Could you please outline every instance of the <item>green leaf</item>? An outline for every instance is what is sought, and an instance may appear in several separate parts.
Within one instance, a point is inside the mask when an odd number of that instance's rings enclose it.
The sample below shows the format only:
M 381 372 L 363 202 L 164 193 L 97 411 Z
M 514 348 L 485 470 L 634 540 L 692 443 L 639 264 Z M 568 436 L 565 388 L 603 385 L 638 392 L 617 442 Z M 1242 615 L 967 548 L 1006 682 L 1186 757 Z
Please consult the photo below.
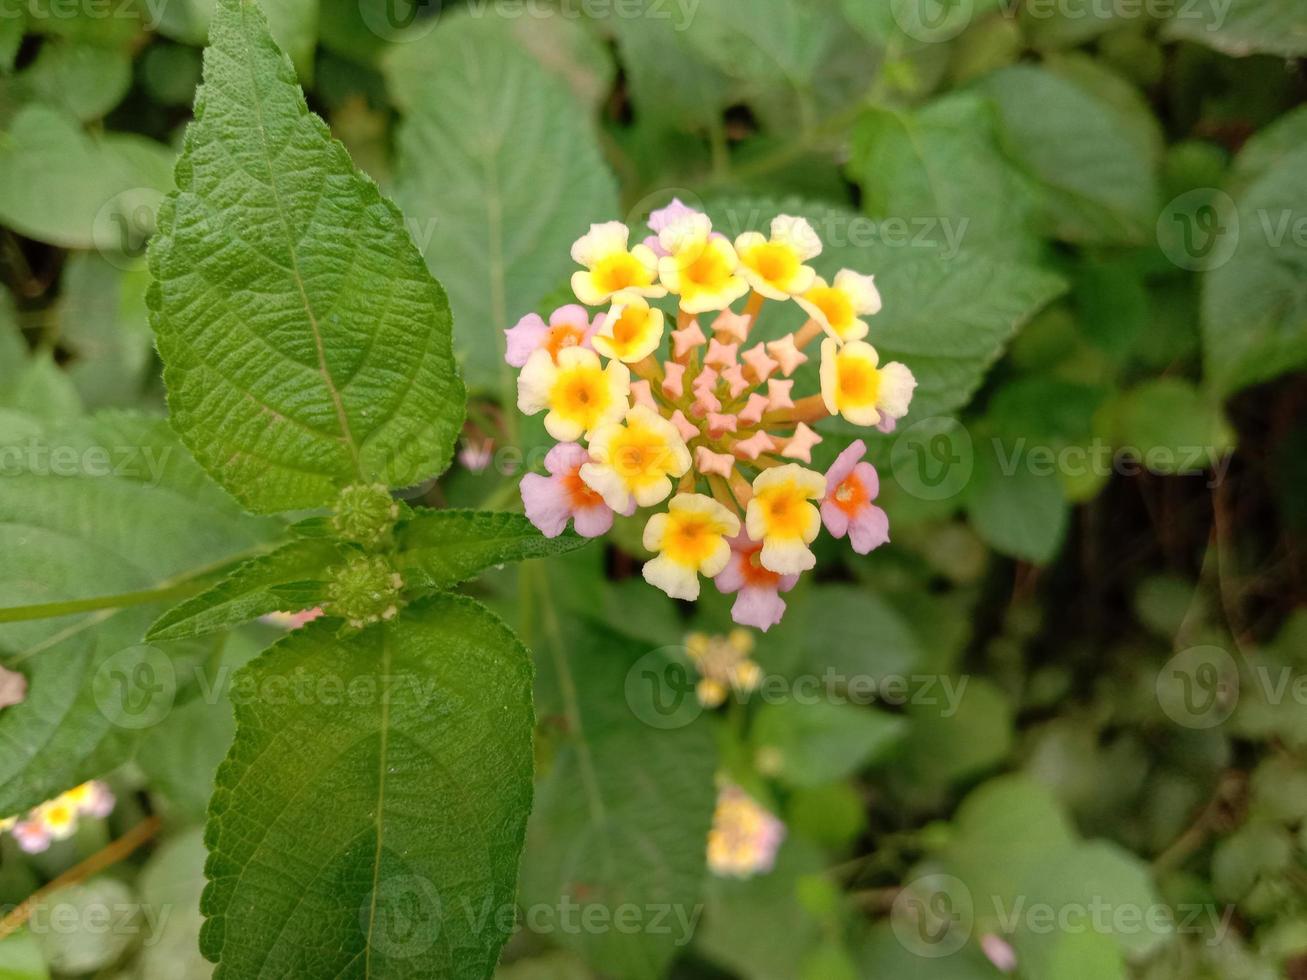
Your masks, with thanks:
M 883 757 L 902 738 L 906 727 L 903 720 L 878 710 L 826 700 L 809 701 L 797 699 L 765 704 L 759 712 L 751 733 L 756 763 L 763 772 L 795 787 L 811 787 L 834 781 L 852 774 L 873 760 Z
M 152 640 L 174 640 L 197 636 L 243 624 L 260 616 L 276 612 L 298 612 L 321 604 L 324 598 L 328 567 L 341 561 L 342 549 L 329 539 L 301 539 L 285 544 L 269 554 L 250 559 L 209 589 L 171 609 L 152 625 L 146 638 Z
M 405 117 L 397 135 L 397 194 L 430 267 L 448 273 L 450 297 L 459 327 L 456 346 L 468 383 L 476 389 L 503 385 L 512 375 L 503 360 L 504 332 L 573 270 L 569 247 L 591 224 L 620 217 L 614 182 L 599 154 L 593 126 L 563 82 L 524 55 L 505 18 L 453 15 L 425 36 L 394 48 L 385 65 L 388 86 Z
M 1220 393 L 1225 395 L 1307 365 L 1307 296 L 1302 287 L 1307 267 L 1307 152 L 1299 141 L 1297 152 L 1275 152 L 1275 146 L 1258 143 L 1255 162 L 1246 169 L 1262 171 L 1237 193 L 1237 228 L 1237 246 L 1228 261 L 1205 273 L 1202 304 L 1202 331 L 1205 373 Z
M 955 93 L 915 111 L 884 108 L 871 109 L 855 127 L 850 173 L 863 189 L 863 208 L 872 217 L 918 221 L 929 218 L 951 221 L 967 248 L 982 248 L 993 257 L 1036 258 L 1039 246 L 1032 233 L 1037 201 L 1032 181 L 1015 167 L 999 150 L 994 109 L 987 101 L 971 93 Z
M 554 539 L 545 538 L 523 515 L 462 510 L 419 510 L 413 518 L 402 523 L 397 531 L 398 563 L 407 588 L 428 589 L 445 589 L 472 578 L 488 568 L 506 563 L 553 556 L 575 550 L 587 544 L 588 540 L 569 532 Z
M 133 935 L 121 918 L 122 909 L 133 910 L 138 906 L 130 888 L 123 882 L 107 876 L 100 876 L 92 880 L 64 886 L 42 898 L 42 910 L 48 915 L 51 926 L 36 934 L 38 942 L 52 971 L 58 975 L 80 975 L 93 974 L 107 968 L 121 958 L 133 941 Z M 94 928 L 89 925 L 106 912 L 117 918 L 117 928 Z M 52 925 L 63 922 L 63 928 Z
M 320 120 L 308 111 L 289 64 L 268 35 L 262 14 L 251 0 L 220 0 L 205 58 L 205 81 L 177 170 L 178 190 L 159 208 L 158 233 L 150 244 L 150 314 L 165 365 L 172 421 L 203 466 L 251 509 L 269 512 L 327 504 L 348 483 L 410 484 L 445 468 L 463 416 L 463 394 L 449 347 L 450 316 L 443 290 L 423 266 L 396 209 L 354 165 Z
M 1233 0 L 1226 4 L 1200 4 L 1182 5 L 1166 23 L 1163 36 L 1169 40 L 1186 40 L 1205 45 L 1235 57 L 1264 53 L 1289 58 L 1307 55 L 1307 10 L 1296 0 Z
M 576 930 L 560 919 L 537 924 L 554 940 L 578 952 L 600 973 L 630 980 L 657 980 L 691 937 L 698 920 L 705 869 L 705 844 L 714 804 L 713 775 L 717 756 L 710 730 L 701 724 L 659 729 L 643 722 L 653 708 L 631 684 L 647 671 L 662 677 L 663 654 L 595 624 L 548 640 L 555 681 L 563 692 L 574 686 L 575 712 L 568 711 L 566 693 L 557 707 L 542 693 L 542 714 L 558 710 L 565 733 L 539 786 L 523 864 L 521 893 L 523 906 L 557 910 L 556 915 L 607 916 L 612 923 L 619 909 L 636 907 L 640 928 Z
M 37 940 L 27 930 L 21 930 L 0 941 L 0 980 L 49 980 L 49 971 Z
M 73 117 L 41 104 L 25 106 L 13 119 L 0 146 L 0 221 L 27 237 L 69 248 L 93 248 L 115 229 L 115 220 L 127 220 L 142 202 L 154 200 L 171 186 L 171 153 L 162 145 L 135 135 L 120 134 L 86 135 Z
M 0 394 L 0 405 L 23 412 L 45 421 L 67 421 L 80 415 L 82 407 L 79 397 L 68 376 L 55 365 L 52 355 L 47 352 L 31 357 L 14 380 L 11 388 Z
M 140 873 L 138 886 L 145 924 L 142 929 L 145 939 L 138 957 L 139 980 L 207 980 L 212 974 L 212 967 L 200 954 L 197 941 L 202 922 L 199 904 L 205 882 L 204 871 L 206 855 L 201 828 L 196 827 L 166 841 L 152 854 Z
M 278 530 L 274 522 L 247 517 L 186 454 L 165 421 L 107 414 L 0 447 L 0 549 L 8 557 L 0 567 L 0 592 L 9 606 L 90 598 L 117 592 L 165 588 L 261 548 Z M 30 686 L 26 702 L 0 712 L 0 810 L 7 815 L 38 804 L 129 759 L 144 730 L 172 706 L 183 668 L 169 668 L 167 650 L 132 652 L 159 611 L 157 603 L 0 625 L 0 665 L 25 674 Z
M 54 40 L 43 45 L 32 65 L 18 76 L 17 88 L 19 95 L 65 110 L 83 121 L 97 119 L 105 115 L 120 102 L 130 88 L 132 72 L 130 53 L 125 49 L 75 41 Z
M 957 703 L 950 704 L 943 697 L 945 689 L 936 684 L 932 704 L 909 702 L 910 719 L 901 760 L 896 760 L 908 780 L 928 786 L 943 786 L 998 765 L 1010 751 L 1014 737 L 1012 705 L 1000 687 L 983 677 L 946 678 L 957 692 Z
M 1141 462 L 1149 471 L 1164 474 L 1197 474 L 1214 465 L 1234 448 L 1235 434 L 1219 405 L 1185 380 L 1177 378 L 1156 378 L 1120 395 L 1106 410 L 1114 427 L 1113 442 Z
M 1152 234 L 1158 206 L 1155 122 L 1147 122 L 1147 132 L 1140 126 L 1139 113 L 1151 119 L 1143 108 L 1123 109 L 1117 89 L 1105 94 L 1082 85 L 1085 79 L 1030 65 L 1015 65 L 985 77 L 977 89 L 995 100 L 1001 121 L 1004 143 L 1009 153 L 1042 185 L 1046 216 L 1054 237 L 1081 244 L 1134 244 L 1143 242 Z
M 975 469 L 966 491 L 965 506 L 970 521 L 981 538 L 994 549 L 1009 556 L 1038 564 L 1050 563 L 1060 549 L 1069 521 L 1069 509 L 1054 461 L 1026 450 L 1047 447 L 1027 447 L 1024 440 L 1009 442 L 996 437 L 984 442 L 975 457 Z
M 150 279 L 142 261 L 114 252 L 112 260 L 91 251 L 72 254 L 64 271 L 58 314 L 60 344 L 74 355 L 66 371 L 89 408 L 139 406 L 158 373 L 145 299 Z M 139 254 L 144 255 L 144 238 L 153 228 L 153 215 L 139 210 L 136 217 L 147 224 L 140 228 Z
M 531 800 L 532 748 L 531 661 L 504 624 L 470 599 L 440 596 L 408 608 L 397 619 L 342 640 L 332 621 L 318 621 L 294 632 L 242 671 L 235 683 L 253 692 L 237 701 L 237 740 L 219 773 L 206 838 L 210 851 L 201 950 L 218 965 L 215 977 L 300 976 L 424 977 L 463 980 L 488 978 L 508 933 L 518 859 Z M 310 696 L 295 698 L 277 694 L 307 676 Z

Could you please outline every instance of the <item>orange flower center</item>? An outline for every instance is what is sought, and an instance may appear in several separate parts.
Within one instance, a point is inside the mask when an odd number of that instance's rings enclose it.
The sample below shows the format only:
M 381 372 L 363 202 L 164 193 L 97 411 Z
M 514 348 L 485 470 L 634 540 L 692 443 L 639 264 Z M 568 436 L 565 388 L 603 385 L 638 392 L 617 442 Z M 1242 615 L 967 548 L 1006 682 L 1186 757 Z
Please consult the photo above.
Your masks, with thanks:
M 574 510 L 590 508 L 602 503 L 602 497 L 583 482 L 579 474 L 580 466 L 562 477 L 562 484 L 568 495 L 570 504 Z
M 834 502 L 844 513 L 851 517 L 855 516 L 870 500 L 870 496 L 866 487 L 856 474 L 850 474 L 838 487 L 833 496 Z
M 585 333 L 584 327 L 572 324 L 561 324 L 551 327 L 543 346 L 548 350 L 552 358 L 556 361 L 559 353 L 562 349 L 581 345 L 584 339 Z

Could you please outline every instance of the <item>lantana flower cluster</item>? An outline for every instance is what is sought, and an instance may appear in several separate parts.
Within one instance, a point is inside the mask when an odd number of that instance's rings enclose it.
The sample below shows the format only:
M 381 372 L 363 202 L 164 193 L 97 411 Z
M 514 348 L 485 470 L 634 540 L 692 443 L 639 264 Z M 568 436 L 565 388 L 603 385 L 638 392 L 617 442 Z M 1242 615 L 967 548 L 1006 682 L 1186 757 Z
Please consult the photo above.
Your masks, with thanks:
M 0 833 L 9 832 L 22 850 L 28 853 L 40 853 L 48 849 L 53 841 L 65 840 L 75 835 L 80 817 L 101 818 L 108 816 L 114 808 L 116 800 L 108 786 L 101 781 L 90 781 L 72 789 L 22 815 L 0 819 Z
M 650 216 L 651 237 L 632 245 L 629 226 L 617 221 L 594 225 L 573 246 L 575 304 L 563 305 L 547 318 L 529 314 L 507 331 L 507 362 L 518 369 L 518 407 L 529 416 L 543 412 L 545 429 L 558 442 L 544 459 L 548 475 L 527 474 L 520 487 L 527 515 L 546 537 L 559 535 L 570 521 L 581 536 L 596 537 L 610 530 L 616 513 L 627 517 L 640 508 L 657 508 L 644 526 L 643 544 L 656 556 L 643 567 L 644 578 L 676 599 L 697 600 L 703 575 L 734 599 L 733 620 L 765 630 L 780 621 L 786 605 L 781 598 L 816 561 L 810 548 L 822 525 L 863 554 L 888 540 L 887 516 L 875 504 L 879 483 L 861 441 L 854 442 L 825 474 L 810 468 L 818 420 L 831 415 L 888 432 L 907 411 L 916 382 L 904 364 L 880 362 L 866 319 L 882 309 L 873 277 L 847 268 L 827 282 L 808 263 L 823 251 L 817 233 L 805 219 L 782 214 L 771 223 L 770 236 L 748 231 L 732 241 L 714 229 L 708 216 L 676 202 Z M 767 303 L 798 305 L 808 318 L 798 330 L 767 340 L 758 327 Z M 796 370 L 811 357 L 819 358 L 820 391 L 794 392 Z

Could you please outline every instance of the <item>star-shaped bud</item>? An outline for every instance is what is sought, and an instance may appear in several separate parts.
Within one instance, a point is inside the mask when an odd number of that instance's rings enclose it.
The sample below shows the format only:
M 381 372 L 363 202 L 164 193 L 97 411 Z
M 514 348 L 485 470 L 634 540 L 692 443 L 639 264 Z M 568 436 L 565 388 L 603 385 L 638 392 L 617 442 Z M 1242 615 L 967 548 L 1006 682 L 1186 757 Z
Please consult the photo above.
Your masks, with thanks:
M 701 330 L 697 320 L 692 320 L 685 328 L 673 331 L 671 335 L 673 344 L 673 355 L 678 360 L 683 360 L 692 351 L 705 343 L 707 339 Z
M 806 462 L 811 462 L 811 449 L 822 441 L 822 437 L 801 421 L 793 434 L 780 451 L 781 455 Z
M 762 416 L 768 407 L 769 403 L 767 396 L 755 392 L 750 395 L 744 408 L 738 414 L 740 421 L 748 425 L 755 425 L 761 421 Z
M 774 438 L 765 432 L 759 430 L 753 436 L 735 443 L 732 449 L 737 456 L 751 460 L 757 459 L 761 454 L 772 451 L 774 447 Z
M 737 416 L 729 413 L 708 413 L 707 420 L 709 435 L 714 438 L 718 438 L 728 432 L 735 432 L 737 428 Z
M 808 356 L 796 348 L 793 334 L 787 334 L 779 340 L 768 342 L 766 348 L 771 357 L 779 364 L 781 373 L 788 378 L 800 365 L 808 360 Z
M 777 367 L 777 362 L 770 357 L 766 352 L 764 344 L 760 342 L 741 355 L 754 379 L 759 382 L 766 380 Z
M 681 410 L 677 409 L 672 415 L 670 420 L 677 429 L 683 440 L 688 442 L 690 439 L 700 435 L 700 428 L 687 419 Z
M 703 446 L 695 448 L 695 464 L 698 471 L 705 475 L 718 475 L 729 479 L 736 459 L 729 454 L 715 452 Z
M 683 394 L 684 389 L 683 384 L 684 375 L 686 368 L 684 364 L 680 364 L 673 361 L 666 361 L 664 365 L 664 378 L 661 385 L 663 392 L 670 398 L 680 398 Z
M 652 395 L 649 380 L 638 380 L 630 383 L 630 393 L 634 404 L 642 405 L 654 412 L 658 413 L 658 406 Z
M 722 407 L 720 401 L 710 391 L 702 390 L 698 392 L 696 400 L 691 407 L 691 414 L 701 418 L 706 417 L 709 413 L 720 412 Z
M 726 341 L 733 341 L 737 344 L 741 344 L 746 340 L 753 318 L 749 316 L 735 313 L 727 308 L 713 322 L 712 327 L 714 334 Z
M 735 364 L 721 372 L 721 378 L 728 384 L 731 397 L 736 398 L 751 385 L 744 376 L 742 366 Z
M 697 394 L 705 391 L 710 392 L 714 391 L 719 376 L 716 370 L 711 368 L 706 368 L 697 375 L 692 383 L 692 389 Z
M 737 364 L 738 343 L 725 344 L 720 343 L 715 337 L 709 341 L 708 351 L 705 357 L 704 364 L 725 369 Z
M 772 411 L 794 407 L 790 393 L 794 383 L 793 380 L 781 380 L 772 378 L 768 382 L 768 410 Z

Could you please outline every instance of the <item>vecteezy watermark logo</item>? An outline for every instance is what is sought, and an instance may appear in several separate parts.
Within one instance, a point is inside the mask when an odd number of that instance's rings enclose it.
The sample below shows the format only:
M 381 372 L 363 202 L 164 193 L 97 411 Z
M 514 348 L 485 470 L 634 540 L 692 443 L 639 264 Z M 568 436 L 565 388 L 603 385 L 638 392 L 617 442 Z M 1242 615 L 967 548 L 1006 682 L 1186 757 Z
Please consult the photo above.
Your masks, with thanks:
M 963 490 L 971 479 L 975 462 L 974 447 L 968 431 L 955 418 L 935 417 L 921 420 L 904 429 L 897 437 L 891 450 L 891 471 L 897 483 L 908 495 L 925 500 L 944 500 L 955 496 Z
M 370 947 L 386 958 L 408 959 L 421 954 L 433 946 L 440 934 L 442 905 L 439 893 L 431 881 L 417 875 L 404 875 L 386 879 L 364 900 L 360 910 L 360 923 Z
M 974 905 L 971 892 L 963 882 L 954 876 L 942 873 L 932 873 L 917 878 L 907 883 L 894 899 L 890 917 L 892 930 L 901 945 L 914 954 L 928 958 L 940 958 L 954 954 L 964 946 L 970 937 L 974 922 Z
M 909 38 L 925 43 L 938 43 L 954 39 L 971 23 L 974 13 L 974 0 L 891 0 L 890 9 L 896 23 Z
M 140 730 L 160 723 L 173 708 L 177 690 L 176 672 L 171 659 L 157 647 L 145 643 L 125 648 L 105 659 L 98 668 L 92 682 L 92 691 L 99 710 L 112 724 L 125 729 Z
M 1171 658 L 1158 673 L 1155 683 L 1156 694 L 1163 712 L 1180 726 L 1195 729 L 1208 729 L 1221 724 L 1231 716 L 1238 704 L 1240 680 L 1239 666 L 1229 652 L 1217 646 L 1197 646 L 1182 651 Z
M 165 195 L 155 188 L 139 187 L 122 191 L 111 198 L 99 209 L 92 222 L 91 235 L 95 249 L 109 263 L 123 270 L 130 270 L 138 266 L 143 259 L 149 239 L 156 229 L 158 208 Z
M 684 727 L 699 717 L 703 709 L 695 691 L 699 675 L 685 646 L 667 646 L 650 652 L 637 660 L 627 673 L 624 692 L 628 705 L 639 720 L 653 728 L 666 730 Z
M 427 35 L 436 26 L 442 7 L 442 0 L 358 0 L 358 8 L 361 20 L 372 33 L 387 42 L 412 41 Z
M 1177 196 L 1162 211 L 1156 226 L 1157 241 L 1164 254 L 1178 267 L 1191 271 L 1207 271 L 1223 266 L 1236 252 L 1240 237 L 1240 220 L 1236 204 L 1228 194 L 1213 188 L 1198 188 Z

